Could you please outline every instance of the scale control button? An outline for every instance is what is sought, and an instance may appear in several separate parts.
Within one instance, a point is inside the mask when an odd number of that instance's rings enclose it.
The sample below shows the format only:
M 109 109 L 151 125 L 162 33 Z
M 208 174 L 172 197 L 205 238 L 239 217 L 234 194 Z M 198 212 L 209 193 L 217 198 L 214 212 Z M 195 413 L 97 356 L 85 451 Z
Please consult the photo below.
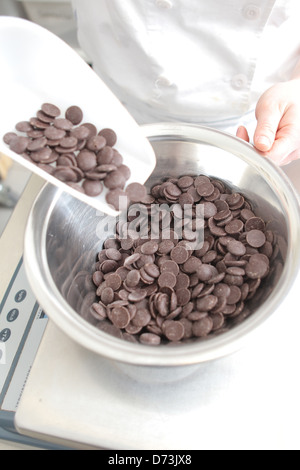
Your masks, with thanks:
M 0 332 L 0 342 L 7 342 L 11 335 L 11 330 L 8 328 L 4 329 Z
M 20 292 L 19 290 L 15 296 L 15 300 L 18 304 L 19 303 L 23 302 L 27 295 L 27 291 L 25 290 L 20 290 Z
M 17 309 L 13 309 L 7 314 L 7 318 L 6 316 L 8 322 L 12 323 L 13 322 L 18 318 L 19 314 L 19 310 Z

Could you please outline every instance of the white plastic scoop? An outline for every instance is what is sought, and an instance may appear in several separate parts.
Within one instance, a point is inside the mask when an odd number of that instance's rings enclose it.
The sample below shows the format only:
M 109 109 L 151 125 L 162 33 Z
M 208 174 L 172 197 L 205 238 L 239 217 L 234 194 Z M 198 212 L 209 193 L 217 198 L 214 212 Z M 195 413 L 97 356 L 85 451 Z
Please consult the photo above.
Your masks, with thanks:
M 0 151 L 38 175 L 102 212 L 112 215 L 118 214 L 105 202 L 106 188 L 99 197 L 90 197 L 75 190 L 9 149 L 3 141 L 3 137 L 6 133 L 15 131 L 15 126 L 18 122 L 26 121 L 35 116 L 43 103 L 53 103 L 61 109 L 63 118 L 66 110 L 71 106 L 78 105 L 84 113 L 84 122 L 93 123 L 98 129 L 111 128 L 116 132 L 118 139 L 115 147 L 124 158 L 124 164 L 131 169 L 131 179 L 126 183 L 137 182 L 143 184 L 151 174 L 155 166 L 155 155 L 149 142 L 136 122 L 109 89 L 83 59 L 69 46 L 49 31 L 27 20 L 9 17 L 0 17 Z

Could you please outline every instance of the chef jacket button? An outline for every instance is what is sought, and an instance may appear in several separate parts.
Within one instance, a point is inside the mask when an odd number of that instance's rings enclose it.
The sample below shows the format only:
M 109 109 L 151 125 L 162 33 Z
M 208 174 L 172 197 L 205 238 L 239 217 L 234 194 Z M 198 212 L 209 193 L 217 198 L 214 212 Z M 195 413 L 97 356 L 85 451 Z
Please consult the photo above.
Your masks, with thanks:
M 246 86 L 248 81 L 246 76 L 242 74 L 238 74 L 234 76 L 231 83 L 232 83 L 233 88 L 238 89 L 236 90 L 242 89 Z
M 261 14 L 261 8 L 258 6 L 254 4 L 249 4 L 244 7 L 243 12 L 244 16 L 249 20 L 255 20 L 259 18 Z
M 164 9 L 169 9 L 173 7 L 173 4 L 171 0 L 156 0 L 156 5 L 161 8 Z
M 171 79 L 170 81 L 166 76 L 160 75 L 155 82 L 155 85 L 158 87 L 168 87 L 172 85 Z

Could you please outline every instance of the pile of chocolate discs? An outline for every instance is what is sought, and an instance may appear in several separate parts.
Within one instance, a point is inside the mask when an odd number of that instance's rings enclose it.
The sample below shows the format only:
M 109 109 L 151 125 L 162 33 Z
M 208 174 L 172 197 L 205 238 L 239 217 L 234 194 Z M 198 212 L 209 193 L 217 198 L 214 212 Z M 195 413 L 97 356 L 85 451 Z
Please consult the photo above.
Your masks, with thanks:
M 234 325 L 244 320 L 251 313 L 246 304 L 263 289 L 263 282 L 268 276 L 275 251 L 276 239 L 274 233 L 267 229 L 265 221 L 255 214 L 251 205 L 242 194 L 230 191 L 223 182 L 203 175 L 195 177 L 188 175 L 176 179 L 172 178 L 152 188 L 151 193 L 140 202 L 148 209 L 148 215 L 153 214 L 153 207 L 170 208 L 161 211 L 159 225 L 150 223 L 149 218 L 139 224 L 144 225 L 143 237 L 129 227 L 135 219 L 128 210 L 128 223 L 118 224 L 116 236 L 106 240 L 100 253 L 93 276 L 93 281 L 96 287 L 97 301 L 92 304 L 91 313 L 100 329 L 125 340 L 150 345 L 173 343 L 183 343 L 214 336 L 226 331 Z M 197 207 L 203 218 L 202 230 L 197 232 Z M 171 228 L 166 230 L 165 218 L 171 216 Z M 184 209 L 191 208 L 190 217 L 183 218 Z M 201 231 L 202 238 L 197 237 Z

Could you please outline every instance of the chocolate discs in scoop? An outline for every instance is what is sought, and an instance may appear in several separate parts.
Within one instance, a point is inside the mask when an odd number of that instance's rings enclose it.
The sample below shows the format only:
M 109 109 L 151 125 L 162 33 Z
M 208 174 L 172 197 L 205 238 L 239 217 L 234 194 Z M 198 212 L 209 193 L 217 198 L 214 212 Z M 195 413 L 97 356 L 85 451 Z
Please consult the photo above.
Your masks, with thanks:
M 114 130 L 106 127 L 98 131 L 95 125 L 91 123 L 85 123 L 83 110 L 77 105 L 70 105 L 63 116 L 59 107 L 51 103 L 44 103 L 34 117 L 16 124 L 16 132 L 9 132 L 3 136 L 3 140 L 13 151 L 61 181 L 65 182 L 75 189 L 91 197 L 96 197 L 100 195 L 104 188 L 108 189 L 106 196 L 106 202 L 117 210 L 124 210 L 127 206 L 124 201 L 133 202 L 139 202 L 146 194 L 145 188 L 138 183 L 130 183 L 127 193 L 120 193 L 124 188 L 131 175 L 130 169 L 124 164 L 122 155 L 116 150 L 117 135 Z M 72 154 L 72 172 L 69 167 L 63 170 L 63 166 L 70 167 L 70 159 L 59 159 L 66 154 Z M 122 195 L 122 204 L 118 198 Z M 110 167 L 104 165 L 110 164 Z

